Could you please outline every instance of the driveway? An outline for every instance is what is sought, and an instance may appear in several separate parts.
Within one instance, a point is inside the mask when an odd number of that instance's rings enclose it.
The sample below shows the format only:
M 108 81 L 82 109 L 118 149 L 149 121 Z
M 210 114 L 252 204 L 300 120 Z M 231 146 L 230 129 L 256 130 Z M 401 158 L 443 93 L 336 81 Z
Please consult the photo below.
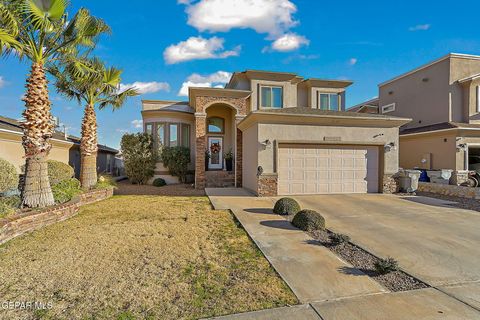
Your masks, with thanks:
M 397 259 L 404 270 L 429 284 L 463 301 L 480 309 L 480 212 L 449 207 L 449 202 L 425 197 L 408 197 L 402 198 L 391 195 L 370 195 L 316 195 L 295 197 L 303 207 L 318 210 L 326 219 L 328 228 L 334 231 L 348 234 L 354 242 L 380 257 L 392 256 Z

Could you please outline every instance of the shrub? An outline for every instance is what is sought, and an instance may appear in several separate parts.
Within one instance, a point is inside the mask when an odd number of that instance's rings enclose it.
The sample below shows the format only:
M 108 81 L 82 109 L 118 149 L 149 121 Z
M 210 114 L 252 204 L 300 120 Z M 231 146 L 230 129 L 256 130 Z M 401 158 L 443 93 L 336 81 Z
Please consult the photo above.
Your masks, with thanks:
M 161 187 L 166 185 L 166 183 L 164 179 L 160 178 L 156 178 L 153 182 L 152 185 L 156 187 Z
M 14 165 L 9 162 L 5 160 L 0 158 L 0 193 L 3 193 L 13 189 L 17 189 L 18 187 L 19 178 L 18 174 Z
M 291 198 L 280 198 L 275 204 L 273 210 L 274 213 L 281 215 L 293 215 L 297 213 L 301 210 L 300 206 L 297 201 Z
M 94 189 L 100 189 L 115 188 L 117 187 L 117 183 L 113 178 L 112 176 L 108 175 L 100 175 L 97 183 L 94 187 Z
M 293 225 L 302 230 L 307 231 L 320 230 L 325 228 L 325 221 L 323 217 L 317 212 L 313 210 L 305 209 L 298 212 L 294 217 L 292 221 Z
M 171 175 L 179 177 L 181 182 L 185 183 L 188 170 L 188 164 L 190 161 L 190 149 L 185 147 L 167 147 L 162 150 L 161 157 L 161 161 L 163 162 L 164 166 L 168 168 Z
M 5 217 L 11 214 L 15 213 L 16 209 L 20 208 L 21 200 L 19 196 L 9 196 L 7 197 L 0 197 L 0 218 Z
M 154 148 L 152 136 L 146 133 L 138 133 L 134 134 L 125 134 L 121 140 L 121 149 L 123 154 L 125 170 L 127 176 L 132 183 L 141 184 L 145 184 L 149 178 L 153 177 L 156 164 L 157 156 L 154 150 Z
M 80 181 L 74 178 L 69 178 L 71 179 L 61 181 L 52 187 L 52 190 L 55 202 L 60 204 L 65 203 L 69 201 L 74 197 L 82 192 Z
M 69 165 L 65 163 L 59 161 L 53 160 L 49 160 L 47 161 L 48 165 L 48 174 L 51 186 L 53 186 L 63 181 L 71 179 L 74 175 L 74 169 Z
M 336 245 L 346 243 L 350 241 L 350 237 L 348 235 L 337 233 L 332 233 L 329 237 L 330 241 L 334 244 Z
M 386 258 L 388 259 L 381 259 L 374 264 L 375 271 L 379 274 L 386 274 L 398 270 L 398 263 L 394 258 L 390 257 Z

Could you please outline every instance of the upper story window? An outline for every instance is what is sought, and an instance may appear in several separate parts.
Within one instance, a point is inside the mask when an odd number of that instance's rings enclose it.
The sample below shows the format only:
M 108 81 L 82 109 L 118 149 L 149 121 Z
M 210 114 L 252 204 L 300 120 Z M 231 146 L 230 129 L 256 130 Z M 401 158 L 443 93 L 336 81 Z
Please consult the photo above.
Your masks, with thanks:
M 282 87 L 270 86 L 261 86 L 261 93 L 260 104 L 261 108 L 282 108 L 283 106 L 283 89 Z
M 319 93 L 318 102 L 318 108 L 322 110 L 327 110 L 338 111 L 339 109 L 339 104 L 340 100 L 339 98 L 339 94 L 335 93 Z
M 224 133 L 224 119 L 222 118 L 216 117 L 212 117 L 207 119 L 207 129 L 208 133 Z

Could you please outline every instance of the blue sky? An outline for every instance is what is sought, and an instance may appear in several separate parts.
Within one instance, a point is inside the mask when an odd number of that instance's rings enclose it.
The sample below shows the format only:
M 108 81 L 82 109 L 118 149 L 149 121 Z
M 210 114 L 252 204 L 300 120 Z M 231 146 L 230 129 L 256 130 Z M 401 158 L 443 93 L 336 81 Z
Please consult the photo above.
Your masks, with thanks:
M 139 131 L 138 122 L 141 118 L 141 99 L 186 100 L 185 96 L 179 96 L 180 89 L 189 85 L 221 86 L 230 72 L 254 69 L 295 72 L 304 77 L 311 77 L 354 80 L 354 84 L 347 90 L 347 107 L 377 95 L 377 84 L 450 52 L 480 54 L 480 37 L 477 24 L 480 5 L 479 1 L 462 1 L 462 8 L 469 9 L 460 11 L 437 1 L 404 1 L 400 2 L 364 1 L 262 0 L 143 0 L 135 3 L 119 0 L 88 1 L 72 0 L 72 11 L 85 6 L 95 15 L 104 19 L 111 26 L 113 33 L 101 41 L 95 53 L 107 63 L 124 69 L 123 83 L 127 86 L 135 83 L 145 93 L 131 100 L 120 110 L 113 112 L 109 110 L 98 111 L 99 141 L 118 148 L 122 133 Z M 20 98 L 23 93 L 28 67 L 26 62 L 19 63 L 14 58 L 0 59 L 0 114 L 20 119 L 23 106 Z M 83 107 L 64 99 L 51 86 L 51 99 L 53 103 L 53 112 L 69 129 L 69 133 L 79 135 Z M 256 9 L 251 7 L 251 3 L 257 3 Z

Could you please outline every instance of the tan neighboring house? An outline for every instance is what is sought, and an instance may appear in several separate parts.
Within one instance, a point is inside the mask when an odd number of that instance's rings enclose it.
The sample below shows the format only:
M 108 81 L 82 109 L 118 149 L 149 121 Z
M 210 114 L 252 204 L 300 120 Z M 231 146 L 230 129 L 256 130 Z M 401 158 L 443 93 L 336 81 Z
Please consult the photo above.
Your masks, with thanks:
M 248 70 L 234 73 L 225 88 L 190 88 L 188 102 L 144 100 L 142 113 L 145 131 L 153 135 L 156 147 L 160 149 L 166 146 L 184 146 L 190 148 L 192 160 L 189 168 L 194 171 L 196 188 L 227 186 L 245 187 L 260 196 L 338 193 L 366 193 L 391 192 L 393 185 L 392 175 L 398 172 L 398 128 L 411 120 L 392 116 L 345 112 L 345 90 L 353 82 L 321 79 L 305 79 L 293 73 Z M 162 177 L 171 183 L 176 181 L 159 162 L 156 171 L 156 177 Z M 224 152 L 232 151 L 234 159 L 232 171 L 225 171 Z
M 0 116 L 0 157 L 12 163 L 20 174 L 20 168 L 25 164 L 24 153 L 22 142 L 23 131 L 20 124 L 17 120 Z M 51 140 L 52 148 L 49 155 L 49 159 L 60 161 L 69 164 L 74 168 L 76 177 L 80 176 L 80 138 L 63 133 L 56 130 Z M 115 156 L 118 152 L 118 150 L 102 145 L 98 145 L 97 170 L 100 173 L 104 173 L 115 174 Z
M 347 111 L 351 112 L 364 113 L 378 114 L 379 112 L 379 99 L 378 97 L 372 99 L 356 105 L 349 108 Z
M 379 113 L 383 115 L 412 118 L 412 122 L 405 124 L 400 131 L 400 167 L 408 168 L 467 170 L 480 160 L 480 56 L 451 53 L 379 85 Z

